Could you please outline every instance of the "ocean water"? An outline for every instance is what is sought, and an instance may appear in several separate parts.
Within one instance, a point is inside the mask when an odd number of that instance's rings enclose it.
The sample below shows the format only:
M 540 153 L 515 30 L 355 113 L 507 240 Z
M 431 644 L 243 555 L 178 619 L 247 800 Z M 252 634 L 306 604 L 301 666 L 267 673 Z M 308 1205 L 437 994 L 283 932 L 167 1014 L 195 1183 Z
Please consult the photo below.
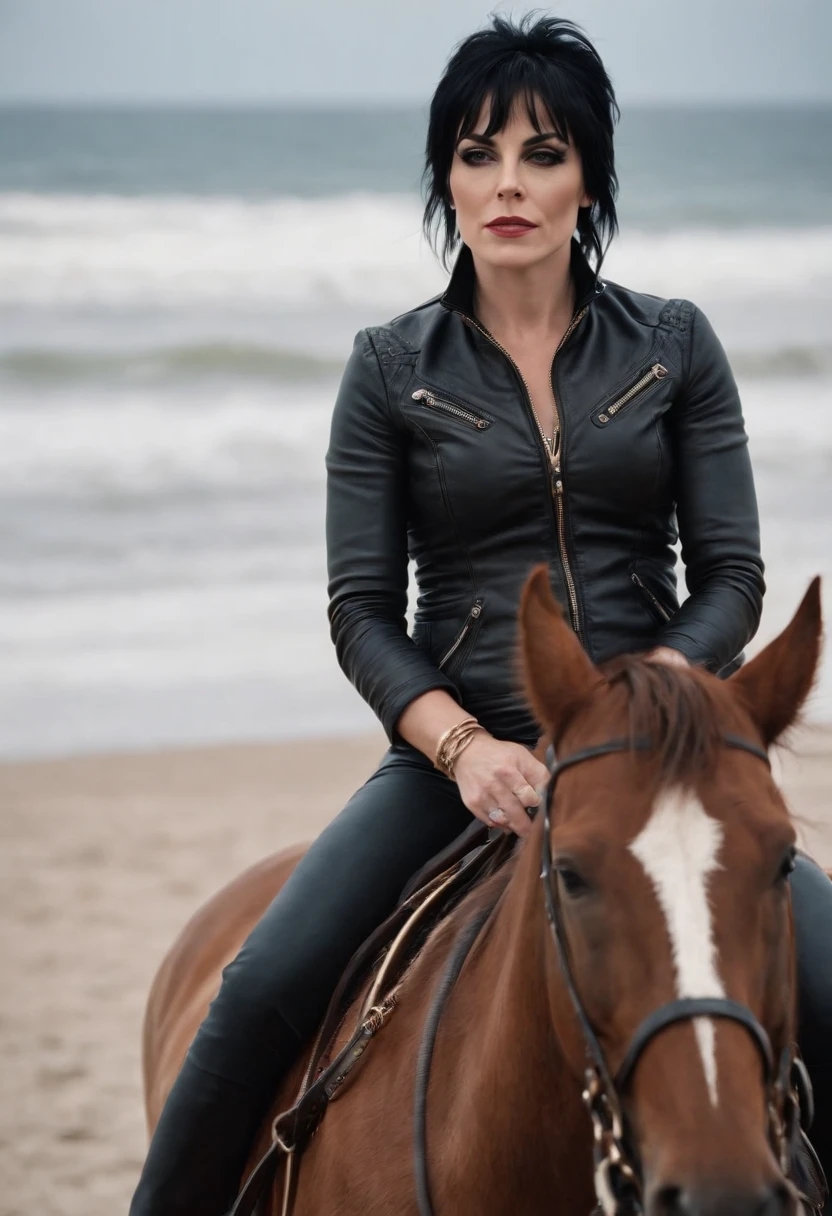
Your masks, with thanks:
M 77 111 L 5 109 L 0 121 L 0 756 L 22 756 L 364 730 L 374 719 L 337 667 L 326 620 L 323 460 L 334 392 L 356 329 L 385 320 L 441 290 L 446 277 L 420 238 L 423 111 Z M 757 646 L 784 627 L 814 573 L 827 576 L 826 611 L 832 611 L 832 196 L 832 109 L 626 110 L 617 133 L 621 232 L 605 260 L 603 276 L 640 290 L 690 298 L 706 311 L 726 347 L 740 385 L 758 486 L 769 587 Z M 832 721 L 832 667 L 827 659 L 809 717 Z

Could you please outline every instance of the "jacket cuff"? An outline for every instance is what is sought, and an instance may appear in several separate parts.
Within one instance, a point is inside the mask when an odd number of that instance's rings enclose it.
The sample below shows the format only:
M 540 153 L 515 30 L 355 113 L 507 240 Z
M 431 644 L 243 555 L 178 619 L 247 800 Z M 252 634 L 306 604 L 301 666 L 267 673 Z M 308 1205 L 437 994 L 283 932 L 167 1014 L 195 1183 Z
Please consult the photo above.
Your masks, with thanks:
M 391 744 L 401 744 L 406 742 L 396 729 L 396 724 L 400 716 L 411 702 L 428 691 L 440 689 L 445 691 L 457 701 L 459 697 L 459 691 L 452 681 L 437 668 L 434 676 L 426 674 L 420 678 L 411 679 L 406 683 L 393 688 L 383 699 L 376 711 L 379 719 Z

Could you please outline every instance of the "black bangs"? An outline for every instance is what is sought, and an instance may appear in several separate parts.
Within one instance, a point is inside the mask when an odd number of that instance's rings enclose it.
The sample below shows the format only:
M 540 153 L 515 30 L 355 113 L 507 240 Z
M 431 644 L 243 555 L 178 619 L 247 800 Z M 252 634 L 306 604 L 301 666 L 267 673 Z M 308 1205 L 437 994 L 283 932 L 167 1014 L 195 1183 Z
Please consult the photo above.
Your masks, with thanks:
M 545 130 L 554 130 L 564 142 L 569 142 L 568 123 L 564 121 L 560 99 L 546 95 L 557 91 L 551 88 L 553 82 L 551 74 L 540 70 L 538 65 L 518 59 L 507 64 L 504 71 L 495 74 L 495 80 L 482 82 L 470 105 L 457 124 L 458 134 L 454 145 L 474 133 L 484 108 L 488 110 L 488 123 L 484 129 L 475 133 L 491 137 L 505 129 L 516 104 L 522 104 L 532 126 L 539 135 Z
M 581 246 L 588 258 L 594 253 L 596 274 L 612 237 L 618 230 L 615 200 L 619 186 L 614 165 L 613 126 L 620 115 L 611 82 L 595 49 L 578 25 L 565 20 L 528 14 L 517 22 L 500 14 L 491 18 L 492 26 L 471 35 L 456 48 L 431 100 L 423 179 L 426 197 L 423 227 L 427 238 L 447 269 L 460 240 L 448 193 L 448 181 L 458 141 L 473 134 L 492 136 L 505 128 L 516 105 L 522 104 L 535 131 L 552 130 L 565 142 L 573 142 L 581 157 L 585 187 L 593 199 L 592 205 L 578 210 L 577 230 Z M 489 116 L 485 130 L 476 130 L 484 111 Z

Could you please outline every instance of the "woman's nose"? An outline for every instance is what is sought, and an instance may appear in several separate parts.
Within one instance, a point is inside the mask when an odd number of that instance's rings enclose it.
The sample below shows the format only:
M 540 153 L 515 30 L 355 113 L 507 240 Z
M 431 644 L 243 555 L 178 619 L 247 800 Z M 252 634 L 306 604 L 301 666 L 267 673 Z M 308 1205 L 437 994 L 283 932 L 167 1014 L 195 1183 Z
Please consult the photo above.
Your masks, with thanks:
M 518 172 L 515 166 L 505 165 L 501 173 L 497 191 L 498 197 L 502 198 L 507 197 L 517 197 L 522 195 L 523 191 Z

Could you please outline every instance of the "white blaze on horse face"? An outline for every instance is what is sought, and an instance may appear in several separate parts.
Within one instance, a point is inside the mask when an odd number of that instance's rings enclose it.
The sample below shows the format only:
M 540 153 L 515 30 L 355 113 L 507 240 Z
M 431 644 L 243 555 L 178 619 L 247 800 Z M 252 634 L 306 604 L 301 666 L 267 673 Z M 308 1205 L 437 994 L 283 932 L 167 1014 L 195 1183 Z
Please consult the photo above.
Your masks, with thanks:
M 726 997 L 718 972 L 708 885 L 710 875 L 719 867 L 718 856 L 723 838 L 723 826 L 708 815 L 696 797 L 679 790 L 670 790 L 661 795 L 647 824 L 630 845 L 630 850 L 642 865 L 654 888 L 668 926 L 678 998 Z M 696 1018 L 693 1022 L 712 1106 L 718 1103 L 715 1028 L 712 1019 Z

